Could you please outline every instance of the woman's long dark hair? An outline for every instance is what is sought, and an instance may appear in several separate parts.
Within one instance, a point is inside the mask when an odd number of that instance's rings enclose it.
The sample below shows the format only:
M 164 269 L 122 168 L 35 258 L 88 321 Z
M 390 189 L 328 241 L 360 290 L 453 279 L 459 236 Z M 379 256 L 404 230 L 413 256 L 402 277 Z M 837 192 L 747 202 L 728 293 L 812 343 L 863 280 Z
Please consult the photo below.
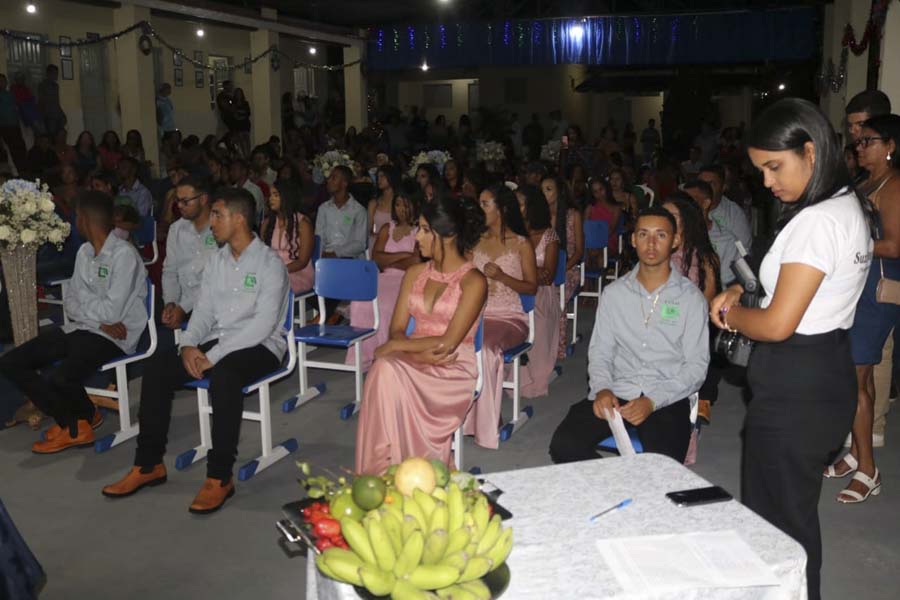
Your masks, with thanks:
M 300 249 L 299 230 L 297 226 L 297 216 L 301 214 L 301 188 L 296 182 L 289 180 L 278 180 L 273 185 L 280 195 L 281 201 L 278 212 L 270 211 L 262 233 L 263 240 L 267 245 L 271 246 L 276 220 L 280 216 L 284 224 L 285 233 L 289 248 L 289 257 L 295 261 L 299 256 Z
M 395 196 L 399 193 L 402 181 L 402 177 L 399 169 L 391 165 L 384 165 L 377 168 L 376 177 L 376 195 L 380 197 L 381 193 L 381 189 L 377 189 L 377 176 L 382 173 L 384 174 Z
M 671 203 L 678 209 L 682 227 L 682 231 L 678 232 L 681 236 L 681 246 L 683 258 L 682 265 L 682 275 L 687 276 L 693 264 L 695 253 L 699 262 L 698 267 L 699 278 L 698 285 L 702 292 L 705 288 L 705 266 L 709 265 L 715 275 L 715 285 L 716 293 L 721 292 L 719 279 L 720 267 L 720 261 L 712 245 L 703 213 L 690 195 L 682 191 L 677 191 L 667 197 L 664 203 Z
M 480 240 L 486 228 L 484 214 L 480 207 L 475 203 L 467 199 L 457 199 L 444 194 L 438 194 L 431 203 L 425 203 L 420 214 L 428 223 L 435 234 L 440 237 L 451 237 L 456 236 L 456 246 L 460 256 L 465 256 Z
M 519 236 L 528 237 L 527 230 L 515 194 L 503 183 L 497 183 L 485 189 L 484 191 L 490 193 L 493 197 L 501 219 L 501 239 L 505 234 L 505 230 L 508 230 Z
M 567 224 L 568 210 L 571 208 L 578 210 L 571 197 L 567 183 L 558 177 L 546 177 L 545 180 L 550 179 L 554 181 L 557 189 L 556 226 L 556 232 L 559 239 L 559 247 L 564 251 L 567 247 Z
M 435 165 L 431 163 L 423 163 L 417 166 L 415 173 L 417 177 L 419 170 L 424 170 L 428 175 L 429 183 L 436 185 L 441 182 L 441 176 L 439 171 Z
M 408 200 L 410 208 L 409 223 L 413 225 L 417 223 L 421 208 L 424 203 L 424 194 L 417 184 L 414 180 L 404 180 L 398 187 L 394 189 L 394 195 L 391 207 L 391 218 L 394 223 L 398 223 L 396 208 L 398 200 L 403 199 Z
M 523 195 L 525 202 L 525 216 L 526 226 L 533 231 L 540 231 L 551 227 L 552 222 L 549 206 L 543 194 L 537 187 L 530 185 L 523 185 L 518 188 L 516 192 Z
M 843 157 L 843 150 L 831 125 L 819 108 L 811 102 L 797 98 L 786 98 L 775 103 L 765 110 L 753 123 L 745 139 L 746 147 L 769 151 L 792 151 L 801 156 L 805 154 L 805 144 L 811 141 L 815 150 L 815 159 L 811 176 L 801 197 L 795 202 L 783 204 L 784 209 L 777 225 L 778 232 L 803 209 L 834 197 L 842 188 L 847 187 L 854 191 L 869 225 L 874 234 L 873 206 L 864 195 L 854 188 Z

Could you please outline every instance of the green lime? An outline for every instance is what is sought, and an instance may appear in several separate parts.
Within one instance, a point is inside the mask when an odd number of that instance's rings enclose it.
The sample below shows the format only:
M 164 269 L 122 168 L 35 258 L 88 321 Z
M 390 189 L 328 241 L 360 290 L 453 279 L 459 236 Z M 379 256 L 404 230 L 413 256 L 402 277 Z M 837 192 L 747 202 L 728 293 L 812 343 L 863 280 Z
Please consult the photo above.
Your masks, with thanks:
M 366 513 L 354 500 L 351 490 L 347 488 L 333 498 L 330 504 L 330 511 L 333 518 L 338 519 L 346 516 L 354 520 L 359 521 L 364 517 Z
M 436 478 L 436 485 L 439 487 L 444 487 L 449 483 L 450 475 L 449 469 L 443 461 L 436 459 L 431 459 L 431 463 L 434 469 Z
M 381 506 L 384 501 L 387 487 L 382 479 L 379 477 L 368 475 L 364 475 L 356 478 L 353 483 L 352 490 L 352 499 L 360 508 L 366 511 L 372 510 Z

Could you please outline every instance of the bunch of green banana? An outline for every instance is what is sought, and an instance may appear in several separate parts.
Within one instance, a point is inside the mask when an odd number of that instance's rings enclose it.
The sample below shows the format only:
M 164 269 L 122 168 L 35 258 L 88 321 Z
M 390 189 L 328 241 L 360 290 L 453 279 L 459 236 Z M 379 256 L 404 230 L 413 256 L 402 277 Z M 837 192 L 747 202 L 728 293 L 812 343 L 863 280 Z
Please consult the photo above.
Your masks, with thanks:
M 437 488 L 429 495 L 416 488 L 413 495 L 404 497 L 371 511 L 359 522 L 347 517 L 341 519 L 341 533 L 351 549 L 329 548 L 315 559 L 319 568 L 326 576 L 357 586 L 363 586 L 374 595 L 389 595 L 395 600 L 434 598 L 457 600 L 489 600 L 490 592 L 481 578 L 504 563 L 512 550 L 512 529 L 502 527 L 500 515 L 490 516 L 487 499 L 481 495 L 471 506 L 458 486 L 453 482 L 446 488 Z

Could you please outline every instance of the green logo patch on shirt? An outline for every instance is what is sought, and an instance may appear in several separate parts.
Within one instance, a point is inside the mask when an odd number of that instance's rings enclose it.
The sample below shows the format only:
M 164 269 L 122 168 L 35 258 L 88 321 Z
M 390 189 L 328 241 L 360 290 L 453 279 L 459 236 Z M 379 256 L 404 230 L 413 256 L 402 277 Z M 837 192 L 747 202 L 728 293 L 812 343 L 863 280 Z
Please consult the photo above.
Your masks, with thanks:
M 244 279 L 243 286 L 245 290 L 252 290 L 256 288 L 257 282 L 257 276 L 253 273 L 246 274 Z
M 109 275 L 109 267 L 105 265 L 100 265 L 98 269 L 98 277 L 101 279 L 106 279 Z
M 680 315 L 680 307 L 675 303 L 666 302 L 662 304 L 661 313 L 661 319 L 668 321 L 670 321 L 678 319 Z
M 207 234 L 205 238 L 204 243 L 207 248 L 215 247 L 217 244 L 215 239 L 213 235 L 211 234 Z
M 353 220 L 352 216 L 348 215 L 344 215 L 343 219 L 345 225 L 349 225 L 352 224 Z

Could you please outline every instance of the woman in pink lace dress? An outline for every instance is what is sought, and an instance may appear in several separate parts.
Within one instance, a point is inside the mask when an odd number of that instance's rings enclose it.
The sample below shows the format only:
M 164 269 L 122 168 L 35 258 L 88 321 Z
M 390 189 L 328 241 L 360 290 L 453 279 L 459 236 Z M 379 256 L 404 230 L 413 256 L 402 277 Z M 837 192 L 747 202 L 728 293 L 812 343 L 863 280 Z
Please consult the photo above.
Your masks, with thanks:
M 416 247 L 416 239 L 418 215 L 421 202 L 421 192 L 415 182 L 406 182 L 393 198 L 391 212 L 393 220 L 381 228 L 376 240 L 372 257 L 381 271 L 378 277 L 378 296 L 379 326 L 376 334 L 360 344 L 362 369 L 367 370 L 371 366 L 376 348 L 388 341 L 392 315 L 396 305 L 403 277 L 407 269 L 420 263 L 421 258 Z M 369 328 L 374 327 L 374 316 L 371 302 L 352 302 L 350 308 L 350 319 L 352 327 Z M 347 352 L 345 364 L 354 364 L 355 350 L 351 348 Z
M 300 212 L 300 188 L 290 181 L 277 181 L 273 187 L 268 200 L 269 212 L 261 227 L 262 240 L 276 252 L 285 264 L 290 279 L 292 290 L 296 293 L 312 289 L 314 281 L 314 271 L 311 259 L 314 247 L 314 228 L 307 217 Z
M 393 203 L 395 195 L 399 193 L 401 178 L 399 171 L 391 165 L 386 165 L 378 168 L 376 175 L 377 195 L 369 201 L 367 208 L 368 212 L 369 234 L 368 248 L 373 249 L 382 227 L 392 222 Z
M 500 420 L 504 373 L 503 351 L 521 343 L 526 339 L 528 331 L 528 318 L 522 310 L 519 294 L 535 294 L 537 290 L 537 277 L 534 251 L 528 240 L 515 194 L 500 183 L 481 192 L 479 203 L 484 212 L 487 231 L 473 251 L 472 260 L 488 279 L 488 301 L 485 309 L 483 357 L 484 361 L 484 383 L 481 396 L 466 421 L 465 434 L 475 436 L 476 443 L 484 447 L 496 449 L 499 444 L 498 428 Z
M 536 187 L 526 185 L 519 188 L 516 192 L 529 235 L 529 239 L 535 251 L 538 288 L 535 304 L 535 340 L 539 342 L 528 353 L 528 362 L 522 369 L 520 377 L 520 392 L 523 397 L 532 398 L 547 395 L 551 375 L 556 363 L 560 329 L 559 325 L 561 312 L 559 288 L 553 284 L 558 264 L 560 243 L 557 235 L 551 226 L 551 215 L 548 204 L 540 191 Z
M 389 466 L 412 456 L 439 459 L 449 464 L 453 432 L 459 427 L 472 404 L 477 377 L 474 337 L 487 294 L 485 277 L 466 258 L 466 254 L 477 242 L 484 228 L 484 215 L 473 205 L 442 196 L 424 207 L 416 237 L 422 254 L 433 260 L 407 269 L 390 327 L 390 340 L 376 351 L 376 359 L 366 379 L 356 439 L 356 473 L 380 474 Z M 405 334 L 410 316 L 416 319 L 416 329 L 410 337 Z

